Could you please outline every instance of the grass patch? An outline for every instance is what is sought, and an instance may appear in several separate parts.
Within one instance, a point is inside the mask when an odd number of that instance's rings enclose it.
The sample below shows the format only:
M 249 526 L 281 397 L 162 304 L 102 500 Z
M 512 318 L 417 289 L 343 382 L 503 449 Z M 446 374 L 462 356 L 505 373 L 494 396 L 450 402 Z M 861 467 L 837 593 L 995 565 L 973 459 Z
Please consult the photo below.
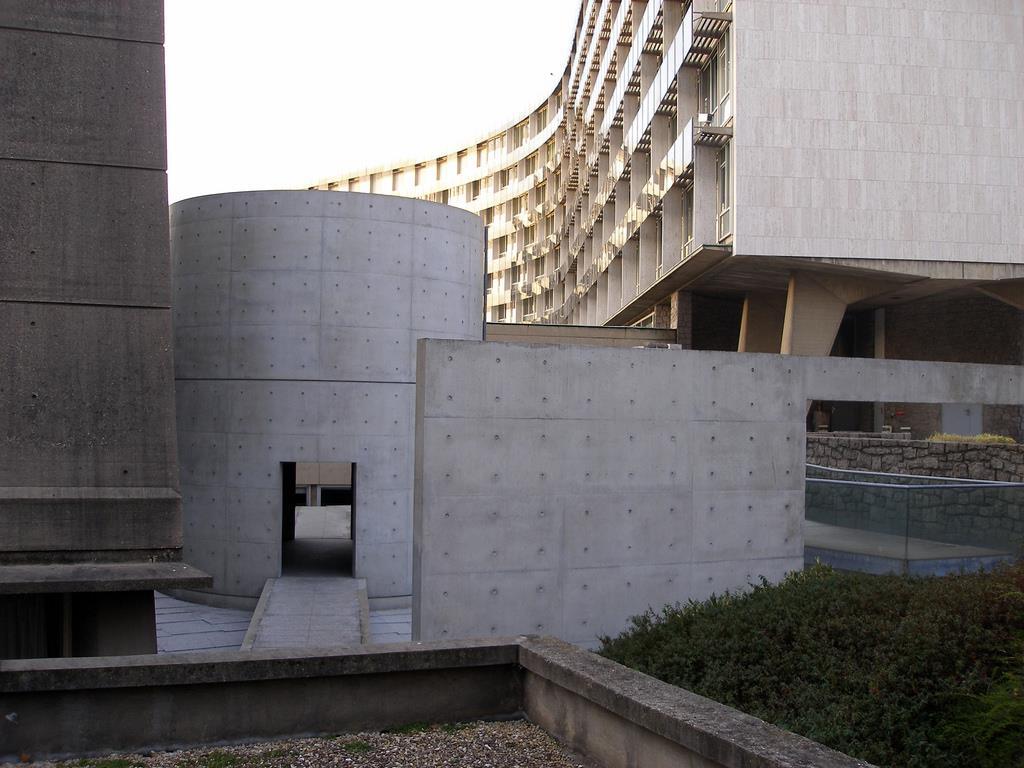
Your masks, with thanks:
M 198 763 L 201 768 L 233 768 L 239 764 L 239 757 L 221 750 L 216 750 L 201 757 Z
M 930 435 L 926 440 L 930 442 L 959 442 L 974 443 L 1015 445 L 1016 441 L 1012 438 L 1008 436 L 986 433 L 974 435 L 961 435 L 937 432 Z
M 370 752 L 373 750 L 373 746 L 367 742 L 360 740 L 351 740 L 342 743 L 340 746 L 343 750 L 351 754 L 365 754 Z
M 293 750 L 281 747 L 270 750 L 260 753 L 260 757 L 276 759 L 277 758 L 283 758 L 292 755 Z
M 80 768 L 139 768 L 144 765 L 141 761 L 124 758 L 86 758 L 78 761 L 77 764 Z
M 398 734 L 403 735 L 410 735 L 422 733 L 429 731 L 432 727 L 429 723 L 415 722 L 405 725 L 399 726 L 385 730 L 384 733 Z
M 1020 684 L 1024 674 L 1024 564 L 988 573 L 929 578 L 839 573 L 823 566 L 809 568 L 774 586 L 763 583 L 744 594 L 728 594 L 637 616 L 622 636 L 602 639 L 601 653 L 626 665 L 731 706 L 877 765 L 934 768 L 949 766 L 1024 766 L 1024 709 Z

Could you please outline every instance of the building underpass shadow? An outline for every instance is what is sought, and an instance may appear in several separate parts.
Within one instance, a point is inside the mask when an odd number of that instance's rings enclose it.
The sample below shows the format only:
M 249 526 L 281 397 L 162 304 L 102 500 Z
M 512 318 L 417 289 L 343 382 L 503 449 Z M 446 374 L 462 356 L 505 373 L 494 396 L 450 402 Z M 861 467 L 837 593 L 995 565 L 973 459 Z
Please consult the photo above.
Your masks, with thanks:
M 353 542 L 349 539 L 297 539 L 284 543 L 282 549 L 282 576 L 339 576 L 352 577 Z

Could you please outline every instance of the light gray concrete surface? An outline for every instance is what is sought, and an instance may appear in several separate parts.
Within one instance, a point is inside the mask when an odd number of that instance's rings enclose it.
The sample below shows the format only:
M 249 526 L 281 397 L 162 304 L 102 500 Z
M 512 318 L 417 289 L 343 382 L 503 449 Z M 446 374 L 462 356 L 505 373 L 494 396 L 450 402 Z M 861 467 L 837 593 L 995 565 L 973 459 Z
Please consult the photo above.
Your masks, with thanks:
M 775 580 L 803 565 L 805 415 L 810 399 L 916 402 L 1024 403 L 1024 369 L 1018 367 L 664 350 L 635 350 L 443 341 L 420 342 L 417 412 L 413 637 L 420 640 L 525 633 L 553 634 L 571 642 L 593 645 L 599 635 L 619 633 L 629 617 L 647 609 L 738 588 L 762 577 Z
M 369 610 L 369 628 L 370 642 L 375 644 L 382 643 L 407 642 L 411 641 L 412 612 L 410 608 L 400 608 Z
M 302 506 L 296 507 L 295 538 L 300 539 L 310 538 L 315 539 L 351 539 L 351 506 Z
M 155 597 L 157 644 L 158 653 L 181 653 L 203 650 L 226 649 L 236 650 L 240 648 L 253 612 L 219 608 L 183 601 L 158 592 Z
M 174 280 L 175 369 L 186 557 L 214 576 L 214 593 L 255 599 L 267 578 L 279 576 L 281 548 L 281 462 L 353 462 L 356 466 L 355 575 L 366 579 L 370 596 L 409 595 L 411 590 L 411 517 L 415 350 L 419 337 L 480 339 L 482 331 L 483 228 L 479 217 L 464 211 L 432 203 L 387 196 L 339 192 L 239 192 L 185 200 L 171 208 L 171 245 Z
M 520 637 L 500 639 L 353 648 L 204 653 L 178 657 L 31 660 L 0 663 L 0 681 L 6 711 L 18 712 L 18 718 L 0 718 L 0 761 L 28 754 L 35 760 L 106 755 L 113 751 L 143 753 L 187 747 L 394 728 L 416 722 L 445 723 L 527 716 L 557 738 L 605 767 L 772 768 L 869 768 L 865 764 L 743 713 L 552 638 Z
M 277 648 L 318 647 L 362 644 L 368 637 L 367 603 L 364 580 L 339 577 L 285 577 L 268 580 L 241 645 L 243 650 L 264 650 Z
M 1024 4 L 986 0 L 908 0 L 880 8 L 857 2 L 742 0 L 734 12 L 736 122 L 732 143 L 735 167 L 735 253 L 864 261 L 878 268 L 900 271 L 899 262 L 919 262 L 923 268 L 974 262 L 983 269 L 1024 260 L 1024 192 L 1020 146 L 1024 145 L 1024 87 Z M 1003 277 L 998 271 L 978 276 Z

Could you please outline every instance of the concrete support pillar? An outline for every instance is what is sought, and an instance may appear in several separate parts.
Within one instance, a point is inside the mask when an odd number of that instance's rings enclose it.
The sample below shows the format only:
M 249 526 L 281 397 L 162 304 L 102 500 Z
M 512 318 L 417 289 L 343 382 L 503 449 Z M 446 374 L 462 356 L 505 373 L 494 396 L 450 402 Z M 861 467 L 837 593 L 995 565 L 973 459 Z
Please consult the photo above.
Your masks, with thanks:
M 580 257 L 581 261 L 580 265 L 582 273 L 585 273 L 593 263 L 593 239 L 592 235 L 584 240 L 583 246 Z
M 895 283 L 859 278 L 802 272 L 793 272 L 789 280 L 781 347 L 782 354 L 826 356 L 830 353 L 843 316 L 849 304 L 883 293 L 895 287 Z
M 659 220 L 653 216 L 649 216 L 641 225 L 639 232 L 639 278 L 641 291 L 649 287 L 655 282 L 656 268 L 659 257 L 660 243 Z
M 778 353 L 781 348 L 783 329 L 786 312 L 787 296 L 780 292 L 749 292 L 745 298 L 742 312 L 738 348 L 738 352 L 749 352 Z
M 630 183 L 629 179 L 619 179 L 616 184 L 615 215 L 615 222 L 616 226 L 622 221 L 631 204 L 630 187 Z
M 607 307 L 606 320 L 618 312 L 622 304 L 622 265 L 623 261 L 621 255 L 612 261 L 608 268 L 607 274 L 608 280 Z
M 616 153 L 622 147 L 623 139 L 623 130 L 621 125 L 613 125 L 609 130 L 609 147 L 611 152 Z
M 672 120 L 669 116 L 659 113 L 654 116 L 651 125 L 651 148 L 650 153 L 652 170 L 656 172 L 675 139 L 671 129 Z
M 676 343 L 680 344 L 684 349 L 692 349 L 693 339 L 693 298 L 692 293 L 685 291 L 676 291 L 671 296 L 671 314 L 670 321 L 671 327 L 676 328 Z
M 876 359 L 885 359 L 886 355 L 885 344 L 885 308 L 879 308 L 873 311 L 873 354 Z M 883 403 L 877 402 L 873 404 L 873 428 L 875 432 L 880 432 L 885 422 Z
M 606 271 L 598 276 L 595 289 L 597 298 L 596 307 L 595 325 L 600 325 L 604 324 L 608 316 L 608 276 Z
M 630 200 L 635 201 L 649 181 L 651 174 L 651 163 L 650 154 L 644 150 L 638 150 L 632 154 L 631 161 L 630 186 Z
M 653 53 L 643 52 L 640 57 L 641 89 L 641 100 L 646 94 L 653 83 L 656 77 L 660 63 L 660 58 L 658 54 Z
M 622 291 L 623 303 L 632 300 L 637 294 L 637 289 L 639 262 L 639 243 L 637 238 L 632 238 L 623 246 L 621 258 L 622 266 Z
M 676 97 L 677 105 L 678 124 L 681 131 L 688 121 L 697 115 L 699 102 L 699 70 L 691 67 L 682 67 L 677 77 L 677 93 Z
M 586 325 L 597 325 L 597 292 L 596 287 L 591 287 L 587 294 Z
M 684 4 L 683 0 L 665 0 L 663 4 L 663 38 L 665 42 L 666 49 L 675 36 L 682 21 L 684 8 Z
M 693 220 L 693 233 L 694 247 L 698 248 L 704 244 L 717 244 L 717 152 L 713 148 L 702 146 L 694 146 Z
M 683 220 L 684 202 L 684 192 L 679 186 L 675 186 L 668 191 L 663 199 L 662 216 L 662 246 L 661 250 L 663 269 L 663 273 L 671 269 L 680 261 L 682 244 L 684 240 L 684 224 Z
M 639 96 L 627 93 L 623 97 L 623 125 L 626 130 L 631 126 L 639 108 Z
M 654 327 L 666 329 L 671 327 L 671 301 L 663 301 L 655 306 L 654 313 Z

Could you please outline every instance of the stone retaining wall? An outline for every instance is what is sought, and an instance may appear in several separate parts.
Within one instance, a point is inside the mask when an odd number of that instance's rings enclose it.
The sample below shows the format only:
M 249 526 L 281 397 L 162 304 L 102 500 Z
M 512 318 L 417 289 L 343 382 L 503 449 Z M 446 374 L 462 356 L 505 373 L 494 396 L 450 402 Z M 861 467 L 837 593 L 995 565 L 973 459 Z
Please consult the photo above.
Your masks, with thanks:
M 1011 445 L 941 442 L 892 438 L 860 438 L 827 434 L 807 434 L 806 452 L 807 462 L 839 469 L 850 469 L 1010 482 L 1024 482 L 1024 445 Z

